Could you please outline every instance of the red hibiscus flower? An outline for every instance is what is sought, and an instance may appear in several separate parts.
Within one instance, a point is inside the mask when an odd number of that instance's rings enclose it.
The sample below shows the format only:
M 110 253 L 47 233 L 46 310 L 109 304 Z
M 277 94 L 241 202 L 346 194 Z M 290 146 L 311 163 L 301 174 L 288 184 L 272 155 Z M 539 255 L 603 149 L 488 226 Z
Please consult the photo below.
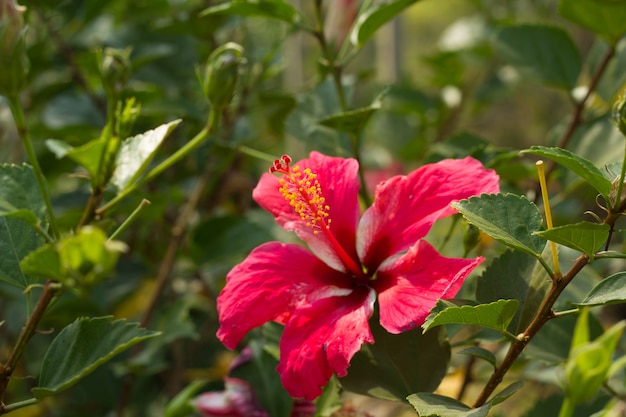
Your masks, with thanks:
M 332 375 L 345 376 L 351 359 L 363 343 L 375 343 L 368 324 L 377 298 L 381 325 L 389 332 L 396 334 L 421 325 L 438 299 L 454 297 L 471 271 L 482 262 L 483 258 L 466 259 L 442 257 L 424 238 L 436 220 L 455 213 L 449 203 L 483 193 L 499 192 L 498 175 L 473 159 L 447 160 L 424 166 L 404 176 L 396 176 L 379 184 L 376 190 L 374 203 L 360 217 L 358 167 L 357 160 L 331 157 L 313 151 L 309 157 L 291 166 L 291 158 L 285 155 L 272 166 L 269 173 L 263 175 L 252 194 L 256 202 L 273 215 L 280 226 L 297 234 L 309 247 L 272 241 L 255 248 L 245 260 L 229 272 L 224 290 L 216 300 L 221 324 L 216 336 L 229 348 L 233 349 L 248 331 L 269 321 L 277 321 L 285 325 L 280 344 L 281 355 L 278 370 L 285 389 L 294 397 L 310 400 L 317 397 Z

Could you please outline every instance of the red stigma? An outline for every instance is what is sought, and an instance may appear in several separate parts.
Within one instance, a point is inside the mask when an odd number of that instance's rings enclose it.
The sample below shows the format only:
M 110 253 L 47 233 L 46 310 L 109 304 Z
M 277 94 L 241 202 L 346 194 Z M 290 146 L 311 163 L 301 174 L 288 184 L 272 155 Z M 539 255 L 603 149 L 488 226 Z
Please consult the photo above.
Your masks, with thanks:
M 289 155 L 283 154 L 280 159 L 276 159 L 270 167 L 269 170 L 270 173 L 275 173 L 277 172 L 287 174 L 290 170 L 290 166 L 289 166 L 292 161 L 291 157 Z

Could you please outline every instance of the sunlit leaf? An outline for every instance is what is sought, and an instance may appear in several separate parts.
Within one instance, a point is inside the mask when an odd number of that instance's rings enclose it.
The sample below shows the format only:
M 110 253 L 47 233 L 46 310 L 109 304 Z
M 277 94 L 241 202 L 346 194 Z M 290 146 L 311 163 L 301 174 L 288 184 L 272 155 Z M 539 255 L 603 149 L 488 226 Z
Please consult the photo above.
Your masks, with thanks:
M 235 0 L 207 8 L 200 13 L 200 16 L 205 16 L 217 14 L 223 14 L 245 16 L 258 16 L 280 20 L 292 24 L 297 24 L 303 20 L 300 14 L 289 2 L 282 0 Z
M 535 234 L 544 238 L 579 251 L 584 253 L 591 257 L 608 238 L 610 226 L 606 224 L 602 224 L 587 222 L 581 222 L 579 223 L 566 225 L 557 227 L 547 230 L 536 232 Z
M 556 27 L 526 24 L 504 27 L 497 31 L 494 40 L 494 47 L 499 56 L 525 74 L 538 79 L 546 84 L 565 89 L 569 91 L 576 85 L 581 70 L 582 62 L 578 49 L 565 30 Z
M 156 153 L 160 145 L 181 121 L 179 119 L 127 139 L 123 141 L 117 155 L 115 170 L 111 178 L 111 183 L 118 187 L 121 192 L 126 186 L 132 184 L 145 170 Z
M 20 265 L 24 273 L 46 279 L 54 279 L 72 288 L 77 288 L 94 285 L 102 279 L 107 277 L 115 266 L 120 252 L 125 251 L 125 245 L 116 241 L 110 241 L 102 230 L 92 226 L 87 226 L 80 229 L 76 235 L 68 235 L 54 243 L 43 246 L 30 254 L 23 259 Z
M 572 0 L 561 0 L 559 3 L 559 12 L 563 17 L 588 29 L 598 34 L 603 37 L 611 43 L 615 42 L 626 33 L 626 9 L 624 1 Z
M 577 174 L 586 181 L 605 197 L 611 192 L 611 181 L 607 179 L 600 169 L 597 168 L 592 162 L 573 153 L 565 149 L 553 147 L 534 146 L 529 149 L 522 151 L 521 154 L 532 154 L 552 160 Z
M 108 361 L 121 352 L 142 341 L 159 335 L 159 333 L 140 328 L 137 323 L 128 323 L 124 320 L 118 320 L 114 321 L 112 317 L 100 317 L 96 318 L 80 318 L 62 330 L 52 343 L 47 351 L 42 364 L 38 387 L 32 389 L 32 393 L 39 399 L 56 394 L 68 388 L 92 372 L 99 366 Z
M 381 4 L 370 9 L 361 14 L 358 18 L 352 29 L 350 36 L 350 41 L 355 45 L 359 47 L 363 46 L 376 32 L 379 28 L 401 13 L 405 9 L 420 0 L 397 0 Z
M 619 272 L 608 277 L 596 285 L 587 296 L 579 305 L 598 305 L 622 303 L 626 302 L 626 272 Z
M 497 240 L 511 247 L 536 256 L 540 254 L 545 244 L 545 240 L 532 234 L 542 229 L 542 218 L 537 207 L 524 197 L 511 194 L 495 194 L 487 195 L 483 194 L 479 197 L 474 197 L 454 203 L 453 206 L 466 218 L 468 222 L 476 226 L 485 233 Z
M 467 305 L 459 307 L 455 306 L 448 307 L 439 312 L 433 312 L 426 320 L 423 326 L 425 332 L 434 327 L 446 324 L 457 323 L 471 325 L 476 325 L 493 329 L 504 333 L 517 312 L 519 304 L 518 300 L 499 300 L 488 304 L 482 304 L 473 306 Z
M 450 356 L 450 347 L 443 327 L 438 327 L 422 335 L 420 327 L 400 334 L 390 334 L 380 326 L 377 317 L 373 317 L 370 321 L 370 326 L 376 343 L 363 345 L 361 349 L 352 359 L 348 375 L 340 379 L 341 384 L 346 390 L 361 394 L 387 399 L 402 400 L 412 393 L 422 391 L 433 391 L 446 374 Z

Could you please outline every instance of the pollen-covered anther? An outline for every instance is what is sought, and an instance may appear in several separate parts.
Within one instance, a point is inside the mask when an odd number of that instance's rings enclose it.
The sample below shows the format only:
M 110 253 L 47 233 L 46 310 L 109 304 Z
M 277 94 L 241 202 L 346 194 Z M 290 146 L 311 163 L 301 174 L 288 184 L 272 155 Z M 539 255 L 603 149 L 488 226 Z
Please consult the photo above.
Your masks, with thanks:
M 319 233 L 320 229 L 329 229 L 331 222 L 329 216 L 330 207 L 326 204 L 326 200 L 324 196 L 316 174 L 312 172 L 310 168 L 306 168 L 302 170 L 299 166 L 290 167 L 291 158 L 287 155 L 283 155 L 280 160 L 276 160 L 270 168 L 270 172 L 275 173 L 277 172 L 285 175 L 279 181 L 280 186 L 279 190 L 286 200 L 307 226 L 316 229 L 314 233 Z

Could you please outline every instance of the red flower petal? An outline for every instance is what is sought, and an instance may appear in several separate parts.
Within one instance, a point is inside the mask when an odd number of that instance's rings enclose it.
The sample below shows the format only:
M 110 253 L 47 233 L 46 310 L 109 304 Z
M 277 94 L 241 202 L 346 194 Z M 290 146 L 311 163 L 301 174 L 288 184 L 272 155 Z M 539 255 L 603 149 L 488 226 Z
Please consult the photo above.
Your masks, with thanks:
M 494 193 L 499 191 L 498 176 L 494 171 L 485 169 L 479 161 L 468 157 L 461 160 L 444 160 L 434 164 L 425 165 L 405 176 L 396 176 L 380 184 L 377 188 L 374 203 L 363 215 L 358 230 L 357 250 L 365 266 L 373 271 L 386 259 L 390 256 L 406 250 L 418 240 L 426 235 L 436 220 L 454 213 L 456 211 L 449 205 L 453 202 L 483 193 Z
M 329 157 L 316 152 L 311 152 L 310 158 L 293 163 L 292 167 L 299 166 L 303 170 L 308 167 L 316 174 L 323 194 L 329 207 L 330 230 L 340 244 L 351 257 L 356 260 L 355 240 L 357 224 L 360 212 L 358 197 L 359 184 L 358 175 L 358 164 L 356 160 L 343 158 Z M 279 181 L 280 177 L 275 174 L 264 174 L 253 192 L 253 198 L 262 207 L 273 215 L 277 223 L 288 231 L 295 231 L 300 238 L 307 243 L 311 251 L 330 266 L 341 271 L 345 271 L 344 266 L 323 233 L 315 233 L 314 229 L 305 224 L 279 191 L 280 186 Z
M 301 301 L 306 299 L 310 301 L 325 296 L 344 293 L 355 284 L 347 275 L 330 268 L 303 247 L 275 242 L 270 242 L 257 247 L 243 262 L 232 269 L 227 276 L 227 283 L 216 301 L 220 320 L 220 327 L 217 333 L 218 338 L 228 347 L 233 349 L 248 331 L 278 317 L 288 318 L 295 306 Z
M 340 377 L 346 375 L 350 360 L 363 343 L 373 343 L 373 337 L 369 329 L 368 320 L 372 313 L 376 294 L 370 289 L 361 286 L 348 295 L 324 298 L 296 309 L 285 328 L 280 342 L 281 360 L 277 369 L 280 374 L 283 385 L 292 397 L 312 400 L 319 396 L 334 372 Z
M 377 279 L 373 281 L 372 286 L 377 292 L 380 311 L 380 324 L 391 333 L 397 334 L 422 325 L 431 310 L 435 305 L 438 299 L 454 297 L 471 271 L 483 261 L 482 257 L 472 259 L 454 258 L 447 258 L 442 256 L 429 244 L 421 239 L 417 244 L 410 248 L 406 254 L 390 259 L 381 266 L 377 274 Z

